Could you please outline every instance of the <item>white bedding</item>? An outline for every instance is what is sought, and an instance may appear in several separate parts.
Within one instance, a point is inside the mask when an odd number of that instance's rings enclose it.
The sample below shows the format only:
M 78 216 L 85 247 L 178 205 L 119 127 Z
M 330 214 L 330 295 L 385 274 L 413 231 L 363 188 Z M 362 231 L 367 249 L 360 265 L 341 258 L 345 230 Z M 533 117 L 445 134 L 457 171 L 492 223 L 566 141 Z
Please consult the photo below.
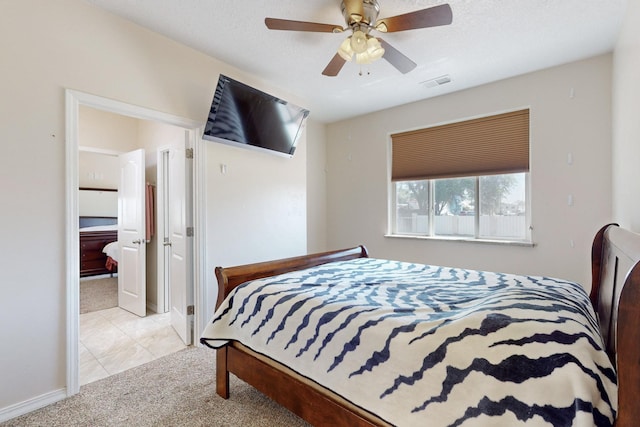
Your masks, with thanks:
M 116 242 L 112 242 L 107 244 L 103 249 L 103 253 L 110 257 L 115 261 L 118 262 L 119 246 L 117 240 Z
M 119 225 L 115 224 L 111 224 L 113 225 L 103 225 L 95 226 L 83 227 L 79 229 L 80 232 L 97 231 L 117 231 Z

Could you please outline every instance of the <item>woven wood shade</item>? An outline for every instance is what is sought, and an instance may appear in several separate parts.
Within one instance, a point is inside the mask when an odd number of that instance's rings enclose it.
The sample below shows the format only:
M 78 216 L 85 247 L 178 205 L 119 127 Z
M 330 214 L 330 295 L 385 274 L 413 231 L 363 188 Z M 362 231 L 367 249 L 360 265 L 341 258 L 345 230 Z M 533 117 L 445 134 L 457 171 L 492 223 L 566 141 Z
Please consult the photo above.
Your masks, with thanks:
M 445 178 L 524 172 L 529 172 L 529 109 L 502 114 L 390 135 L 392 139 L 392 181 Z

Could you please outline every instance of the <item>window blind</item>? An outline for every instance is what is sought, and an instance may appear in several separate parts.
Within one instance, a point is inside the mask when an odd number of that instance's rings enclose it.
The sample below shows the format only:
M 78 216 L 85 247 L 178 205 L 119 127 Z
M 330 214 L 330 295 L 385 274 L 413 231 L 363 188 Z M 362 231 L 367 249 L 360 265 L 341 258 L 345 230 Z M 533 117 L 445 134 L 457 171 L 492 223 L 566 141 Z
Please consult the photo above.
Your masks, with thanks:
M 432 179 L 512 173 L 529 171 L 529 109 L 517 111 L 406 132 L 392 134 L 392 181 Z

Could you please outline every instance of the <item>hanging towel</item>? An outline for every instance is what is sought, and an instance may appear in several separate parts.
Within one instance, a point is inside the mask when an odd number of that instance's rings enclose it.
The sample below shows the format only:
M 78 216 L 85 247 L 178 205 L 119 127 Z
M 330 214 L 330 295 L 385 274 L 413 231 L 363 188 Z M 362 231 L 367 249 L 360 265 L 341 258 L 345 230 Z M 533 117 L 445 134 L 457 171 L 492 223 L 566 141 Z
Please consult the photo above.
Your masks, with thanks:
M 154 196 L 153 185 L 147 182 L 146 184 L 145 199 L 145 209 L 146 215 L 145 219 L 146 225 L 146 239 L 148 243 L 153 236 L 155 231 L 155 218 L 154 209 L 155 203 Z

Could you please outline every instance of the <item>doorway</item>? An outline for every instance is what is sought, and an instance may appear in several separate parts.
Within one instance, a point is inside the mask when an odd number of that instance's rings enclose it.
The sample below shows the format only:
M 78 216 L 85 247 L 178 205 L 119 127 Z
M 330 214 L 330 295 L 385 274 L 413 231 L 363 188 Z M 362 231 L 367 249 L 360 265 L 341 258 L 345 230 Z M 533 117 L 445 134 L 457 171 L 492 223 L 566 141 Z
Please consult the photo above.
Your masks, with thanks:
M 100 148 L 80 146 L 79 159 L 79 192 L 81 276 L 80 280 L 79 353 L 80 386 L 87 384 L 184 349 L 191 343 L 191 334 L 180 334 L 185 328 L 179 329 L 172 325 L 173 314 L 155 302 L 161 297 L 155 278 L 158 274 L 146 274 L 162 268 L 161 264 L 156 265 L 155 258 L 148 256 L 148 249 L 157 247 L 159 234 L 154 227 L 154 216 L 143 213 L 156 211 L 166 217 L 160 206 L 153 207 L 155 164 L 151 163 L 146 171 L 145 150 L 140 147 L 122 154 L 118 150 L 144 146 L 155 155 L 147 130 L 152 129 L 151 139 L 156 140 L 162 137 L 184 146 L 184 130 L 101 111 L 83 106 L 80 112 L 80 143 L 84 145 L 99 140 Z M 108 143 L 117 138 L 130 140 L 131 147 L 123 147 L 113 143 L 116 153 L 104 153 L 112 148 Z M 110 225 L 87 226 L 101 221 Z M 191 282 L 183 279 L 178 288 Z M 167 282 L 167 289 L 173 288 Z
M 71 90 L 66 90 L 66 103 L 67 107 L 66 124 L 67 137 L 66 142 L 67 166 L 66 186 L 67 206 L 67 257 L 68 261 L 67 278 L 67 395 L 73 395 L 79 391 L 79 280 L 78 207 L 78 162 L 79 142 L 78 127 L 80 106 L 86 106 L 101 110 L 134 118 L 154 121 L 182 128 L 193 151 L 193 190 L 191 198 L 194 214 L 193 222 L 198 233 L 194 233 L 192 245 L 194 260 L 190 273 L 193 278 L 193 289 L 189 289 L 193 293 L 194 311 L 198 314 L 203 292 L 204 275 L 196 258 L 202 251 L 200 243 L 204 232 L 201 209 L 203 196 L 201 191 L 202 171 L 200 164 L 201 140 L 201 127 L 194 121 L 139 107 Z M 195 315 L 193 331 L 200 330 L 201 319 Z

